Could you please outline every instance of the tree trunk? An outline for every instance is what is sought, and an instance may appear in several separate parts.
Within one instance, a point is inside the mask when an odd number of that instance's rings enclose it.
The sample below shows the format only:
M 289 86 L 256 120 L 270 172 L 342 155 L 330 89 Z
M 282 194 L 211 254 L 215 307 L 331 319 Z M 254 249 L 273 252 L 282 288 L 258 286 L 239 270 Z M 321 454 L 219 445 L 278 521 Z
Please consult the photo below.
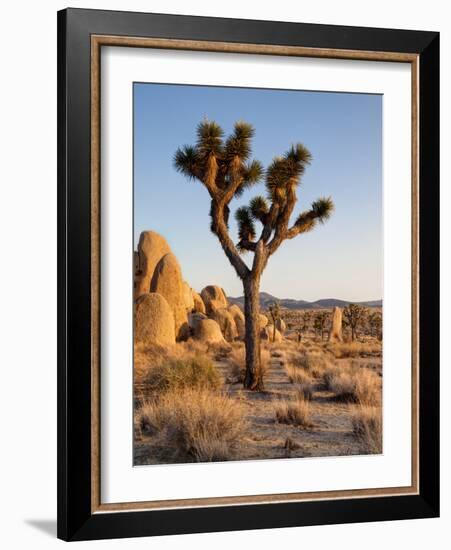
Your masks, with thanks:
M 254 275 L 249 275 L 244 282 L 244 299 L 245 321 L 245 337 L 246 359 L 246 372 L 244 384 L 244 388 L 256 391 L 261 391 L 264 389 L 263 380 L 263 375 L 261 365 L 260 340 L 259 298 L 259 278 Z

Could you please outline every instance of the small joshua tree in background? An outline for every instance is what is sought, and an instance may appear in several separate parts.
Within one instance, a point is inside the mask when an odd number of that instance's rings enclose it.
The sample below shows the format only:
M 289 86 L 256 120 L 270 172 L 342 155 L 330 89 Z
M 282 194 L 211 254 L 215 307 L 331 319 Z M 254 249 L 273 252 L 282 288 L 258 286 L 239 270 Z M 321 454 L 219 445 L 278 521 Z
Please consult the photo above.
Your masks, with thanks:
M 280 306 L 278 302 L 273 302 L 269 307 L 269 313 L 271 317 L 273 326 L 273 330 L 272 341 L 273 343 L 275 341 L 276 327 L 276 321 L 281 318 L 280 310 Z
M 368 314 L 367 320 L 371 335 L 377 337 L 380 341 L 382 338 L 382 317 L 380 313 L 376 311 L 377 312 L 372 312 Z
M 309 331 L 312 315 L 313 314 L 309 311 L 305 311 L 302 316 L 302 332 L 305 333 Z
M 343 318 L 345 325 L 351 329 L 351 338 L 353 342 L 357 336 L 357 332 L 364 322 L 366 318 L 366 309 L 360 305 L 351 303 L 343 309 Z
M 263 389 L 263 375 L 261 367 L 259 308 L 259 291 L 261 276 L 270 258 L 285 240 L 294 238 L 313 229 L 317 223 L 328 219 L 333 210 L 333 201 L 329 198 L 321 198 L 312 203 L 310 209 L 302 212 L 291 222 L 291 218 L 297 201 L 296 192 L 305 169 L 312 159 L 310 152 L 301 144 L 292 145 L 283 156 L 275 157 L 265 172 L 260 162 L 251 159 L 251 141 L 254 134 L 253 126 L 245 122 L 236 122 L 232 134 L 224 140 L 224 131 L 216 122 L 205 120 L 197 126 L 197 143 L 193 146 L 185 146 L 177 150 L 174 157 L 174 163 L 177 170 L 192 180 L 198 179 L 205 187 L 211 198 L 210 208 L 211 230 L 217 237 L 225 254 L 243 283 L 244 295 L 246 365 L 245 388 L 258 391 Z M 255 196 L 247 206 L 240 207 L 236 212 L 235 217 L 238 223 L 238 242 L 234 243 L 229 232 L 230 201 L 258 182 L 264 177 L 268 196 Z M 240 255 L 245 252 L 251 252 L 253 257 L 250 268 Z M 257 233 L 256 222 L 261 223 L 261 232 Z
M 314 324 L 315 331 L 320 335 L 321 339 L 323 339 L 329 317 L 328 313 L 325 311 L 320 311 L 315 315 Z
M 302 336 L 309 330 L 310 326 L 311 317 L 312 315 L 310 311 L 305 311 L 302 315 L 301 323 L 298 329 L 297 328 L 298 343 L 300 343 L 302 339 Z

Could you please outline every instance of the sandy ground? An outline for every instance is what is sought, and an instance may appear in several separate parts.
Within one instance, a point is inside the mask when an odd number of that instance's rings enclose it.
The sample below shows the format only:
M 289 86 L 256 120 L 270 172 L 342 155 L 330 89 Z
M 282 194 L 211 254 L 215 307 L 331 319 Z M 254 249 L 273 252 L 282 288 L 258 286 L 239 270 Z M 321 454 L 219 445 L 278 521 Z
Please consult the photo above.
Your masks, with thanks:
M 277 357 L 277 352 L 273 352 L 265 381 L 265 392 L 259 393 L 244 390 L 241 383 L 226 384 L 225 389 L 233 397 L 240 400 L 245 406 L 249 427 L 244 441 L 237 453 L 235 460 L 284 458 L 291 457 L 304 457 L 337 456 L 361 454 L 360 442 L 352 432 L 351 418 L 353 405 L 336 402 L 330 392 L 324 390 L 319 380 L 314 381 L 314 392 L 310 404 L 312 416 L 312 428 L 305 429 L 275 422 L 274 404 L 278 399 L 287 398 L 295 394 L 295 386 L 290 383 L 283 364 L 283 358 Z M 158 448 L 152 438 L 140 435 L 135 442 L 135 465 L 144 464 L 161 463 L 163 449 Z M 370 359 L 355 359 L 364 367 L 381 372 L 381 359 L 376 357 Z M 224 379 L 230 379 L 230 367 L 226 360 L 219 360 L 216 364 Z

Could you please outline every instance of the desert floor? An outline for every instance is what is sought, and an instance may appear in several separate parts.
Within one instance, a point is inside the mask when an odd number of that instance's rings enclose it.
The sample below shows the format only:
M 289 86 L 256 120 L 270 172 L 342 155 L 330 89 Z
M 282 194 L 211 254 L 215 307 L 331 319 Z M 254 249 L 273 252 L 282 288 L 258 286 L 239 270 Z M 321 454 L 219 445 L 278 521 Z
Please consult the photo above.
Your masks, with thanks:
M 240 343 L 211 348 L 203 348 L 193 341 L 176 345 L 177 349 L 167 353 L 160 350 L 135 350 L 135 465 L 212 460 L 216 461 L 353 455 L 381 452 L 382 351 L 380 342 L 370 337 L 362 338 L 357 342 L 346 344 L 331 344 L 314 336 L 306 337 L 299 345 L 294 334 L 288 334 L 281 343 L 262 343 L 262 352 L 266 360 L 265 389 L 261 392 L 245 391 L 241 380 L 245 347 Z M 238 405 L 244 427 L 224 442 L 212 442 L 213 447 L 220 445 L 221 451 L 196 451 L 196 437 L 200 437 L 194 428 L 184 427 L 194 433 L 182 433 L 177 425 L 171 433 L 158 421 L 157 394 L 145 384 L 154 362 L 162 361 L 161 353 L 164 358 L 192 354 L 210 358 L 222 381 L 219 391 Z M 296 420 L 285 419 L 277 414 L 279 403 L 295 403 L 301 391 L 303 416 Z M 154 404 L 150 417 L 143 415 L 143 406 L 150 401 Z M 289 372 L 300 372 L 301 382 L 290 380 Z M 188 436 L 192 442 L 192 448 L 185 442 Z M 212 434 L 213 440 L 223 436 Z M 202 431 L 202 438 L 211 436 Z M 306 388 L 309 396 L 304 399 Z

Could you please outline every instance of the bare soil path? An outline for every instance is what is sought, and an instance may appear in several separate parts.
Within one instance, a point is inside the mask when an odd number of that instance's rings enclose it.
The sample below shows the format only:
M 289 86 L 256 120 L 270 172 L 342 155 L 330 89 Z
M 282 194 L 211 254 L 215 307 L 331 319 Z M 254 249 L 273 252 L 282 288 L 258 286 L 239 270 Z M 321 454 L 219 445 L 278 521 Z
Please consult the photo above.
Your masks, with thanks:
M 359 443 L 352 432 L 350 405 L 334 402 L 332 393 L 323 390 L 317 382 L 310 405 L 312 416 L 312 428 L 304 429 L 294 426 L 277 423 L 274 411 L 275 402 L 279 399 L 286 399 L 295 395 L 295 386 L 290 382 L 283 365 L 284 359 L 273 354 L 265 380 L 265 391 L 260 393 L 244 390 L 240 383 L 227 385 L 227 390 L 231 396 L 241 400 L 246 407 L 249 426 L 246 442 L 237 459 L 275 458 L 353 455 L 360 453 Z M 217 366 L 225 380 L 230 376 L 229 365 L 224 361 L 218 361 Z

